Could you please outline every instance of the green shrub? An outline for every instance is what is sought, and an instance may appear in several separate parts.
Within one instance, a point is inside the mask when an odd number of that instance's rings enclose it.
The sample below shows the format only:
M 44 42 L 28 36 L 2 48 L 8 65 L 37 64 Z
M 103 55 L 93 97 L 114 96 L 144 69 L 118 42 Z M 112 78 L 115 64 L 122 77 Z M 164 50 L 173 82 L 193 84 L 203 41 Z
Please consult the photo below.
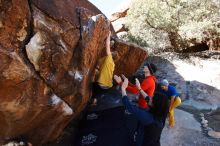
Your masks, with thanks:
M 155 49 L 163 49 L 172 48 L 176 50 L 184 49 L 190 46 L 192 42 L 192 40 L 196 40 L 197 42 L 206 41 L 206 39 L 212 39 L 220 37 L 220 0 L 133 0 L 126 20 L 126 25 L 129 29 L 129 33 L 123 37 L 141 45 L 145 45 Z

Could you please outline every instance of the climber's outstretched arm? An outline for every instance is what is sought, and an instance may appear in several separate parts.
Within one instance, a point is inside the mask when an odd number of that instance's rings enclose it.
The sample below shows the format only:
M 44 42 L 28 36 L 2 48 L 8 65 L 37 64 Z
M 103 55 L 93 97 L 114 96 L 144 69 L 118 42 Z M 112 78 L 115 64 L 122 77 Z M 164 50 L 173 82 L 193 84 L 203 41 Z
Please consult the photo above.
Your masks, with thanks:
M 110 30 L 106 40 L 106 54 L 109 55 L 111 54 L 110 45 L 111 32 Z

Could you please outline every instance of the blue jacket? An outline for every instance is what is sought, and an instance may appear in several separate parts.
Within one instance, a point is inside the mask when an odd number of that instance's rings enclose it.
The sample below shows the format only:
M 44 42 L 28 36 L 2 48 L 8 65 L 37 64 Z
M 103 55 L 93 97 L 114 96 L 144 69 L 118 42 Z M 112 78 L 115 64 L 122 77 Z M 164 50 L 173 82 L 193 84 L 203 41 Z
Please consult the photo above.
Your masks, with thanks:
M 123 96 L 122 101 L 127 110 L 134 115 L 135 118 L 139 121 L 139 125 L 137 131 L 136 146 L 146 146 L 160 146 L 160 137 L 163 127 L 164 127 L 165 119 L 164 120 L 160 120 L 156 119 L 150 111 L 150 109 L 144 109 L 140 108 L 135 105 L 131 104 L 127 96 Z
M 173 86 L 169 85 L 168 88 L 168 90 L 167 91 L 163 90 L 161 90 L 161 94 L 162 93 L 168 96 L 169 100 L 171 97 L 172 96 L 178 96 L 179 94 L 177 92 L 176 88 Z

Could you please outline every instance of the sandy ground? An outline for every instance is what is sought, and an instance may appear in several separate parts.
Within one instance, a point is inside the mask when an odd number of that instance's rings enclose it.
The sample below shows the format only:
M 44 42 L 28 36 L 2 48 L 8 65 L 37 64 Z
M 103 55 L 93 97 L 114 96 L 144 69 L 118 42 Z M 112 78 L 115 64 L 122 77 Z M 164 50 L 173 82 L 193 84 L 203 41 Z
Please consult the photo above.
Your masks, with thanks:
M 162 133 L 161 140 L 161 145 L 164 146 L 219 146 L 220 144 L 220 140 L 211 138 L 207 136 L 204 132 L 201 127 L 201 124 L 196 120 L 195 119 L 193 115 L 187 112 L 177 109 L 175 111 L 175 115 L 176 123 L 174 127 L 175 128 L 167 128 L 167 125 L 164 129 Z

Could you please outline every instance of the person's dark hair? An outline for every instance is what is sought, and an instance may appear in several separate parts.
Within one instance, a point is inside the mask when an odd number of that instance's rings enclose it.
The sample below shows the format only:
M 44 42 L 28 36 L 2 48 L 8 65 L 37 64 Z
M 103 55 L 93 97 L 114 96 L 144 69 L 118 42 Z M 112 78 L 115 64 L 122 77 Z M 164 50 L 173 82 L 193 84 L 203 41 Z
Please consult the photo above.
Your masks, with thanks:
M 152 76 L 157 70 L 157 67 L 152 63 L 148 63 L 144 66 L 147 66 Z
M 170 102 L 169 101 L 168 96 L 165 95 L 165 94 L 158 92 L 156 92 L 153 97 L 153 107 L 151 109 L 152 112 L 155 117 L 161 119 L 165 119 L 167 116 L 169 109 Z

